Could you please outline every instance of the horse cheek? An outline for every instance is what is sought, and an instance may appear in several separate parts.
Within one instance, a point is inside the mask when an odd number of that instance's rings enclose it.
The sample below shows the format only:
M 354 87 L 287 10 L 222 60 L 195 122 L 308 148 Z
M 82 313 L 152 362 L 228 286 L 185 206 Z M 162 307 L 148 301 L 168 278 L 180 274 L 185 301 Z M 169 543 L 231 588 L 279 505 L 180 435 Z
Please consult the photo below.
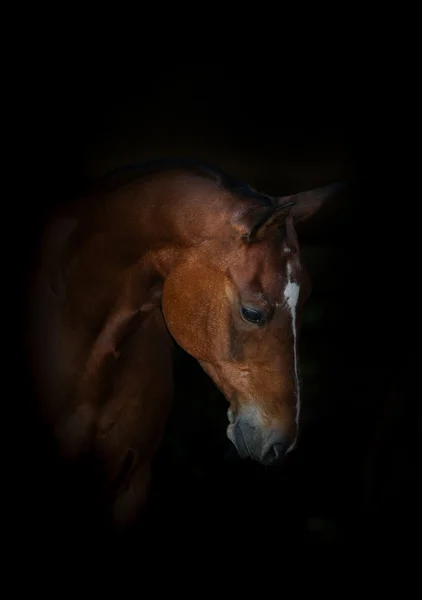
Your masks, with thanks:
M 167 327 L 176 342 L 189 354 L 198 360 L 213 361 L 215 353 L 215 347 L 217 340 L 221 337 L 218 325 L 218 303 L 216 304 L 215 292 L 218 287 L 218 282 L 213 280 L 214 273 L 187 269 L 180 269 L 165 280 L 162 299 L 162 308 Z
M 201 359 L 207 352 L 201 333 L 205 327 L 207 311 L 200 297 L 199 291 L 191 281 L 183 281 L 179 278 L 168 278 L 164 284 L 162 300 L 162 308 L 163 314 L 168 330 L 178 345 L 195 358 Z

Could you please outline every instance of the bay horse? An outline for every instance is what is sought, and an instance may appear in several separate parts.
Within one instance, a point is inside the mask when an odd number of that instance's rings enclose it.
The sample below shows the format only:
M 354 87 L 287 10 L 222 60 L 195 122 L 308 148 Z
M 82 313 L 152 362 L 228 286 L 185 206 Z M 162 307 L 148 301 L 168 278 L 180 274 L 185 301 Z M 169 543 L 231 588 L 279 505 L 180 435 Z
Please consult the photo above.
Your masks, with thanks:
M 242 458 L 249 457 L 266 466 L 280 461 L 297 443 L 301 405 L 298 348 L 301 309 L 309 294 L 310 282 L 301 258 L 295 225 L 312 215 L 344 185 L 337 183 L 279 198 L 266 195 L 210 166 L 194 160 L 165 159 L 114 172 L 93 185 L 88 191 L 53 211 L 45 225 L 30 293 L 31 349 L 34 380 L 40 399 L 39 409 L 64 456 L 73 461 L 90 453 L 103 473 L 113 524 L 124 527 L 135 521 L 148 499 L 153 459 L 161 443 L 172 402 L 174 341 L 198 362 L 229 402 L 227 435 Z

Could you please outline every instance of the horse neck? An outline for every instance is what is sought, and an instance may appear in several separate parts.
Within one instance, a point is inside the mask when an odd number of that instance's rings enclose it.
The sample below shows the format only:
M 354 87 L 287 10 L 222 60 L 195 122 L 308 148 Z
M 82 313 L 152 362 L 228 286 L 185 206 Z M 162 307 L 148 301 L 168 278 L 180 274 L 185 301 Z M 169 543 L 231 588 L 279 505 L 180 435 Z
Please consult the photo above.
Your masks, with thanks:
M 231 205 L 227 194 L 216 187 L 215 183 L 190 174 L 177 174 L 170 173 L 152 181 L 136 182 L 130 186 L 126 194 L 127 212 L 131 224 L 127 225 L 132 228 L 134 242 L 140 244 L 141 248 L 139 263 L 145 272 L 150 272 L 164 279 L 170 272 L 174 264 L 207 241 L 224 237 L 229 234 L 228 224 Z
M 74 205 L 70 214 L 78 224 L 65 245 L 66 249 L 62 257 L 60 271 L 68 273 L 70 286 L 85 292 L 78 294 L 77 302 L 87 297 L 101 304 L 96 314 L 110 310 L 111 305 L 145 306 L 145 311 L 155 304 L 159 295 L 159 288 L 177 263 L 186 259 L 207 241 L 227 238 L 230 234 L 230 214 L 234 201 L 212 181 L 186 173 L 172 172 L 138 180 L 110 192 L 100 190 L 87 200 Z M 53 252 L 53 262 L 57 260 L 57 252 Z M 109 290 L 107 299 L 101 290 Z

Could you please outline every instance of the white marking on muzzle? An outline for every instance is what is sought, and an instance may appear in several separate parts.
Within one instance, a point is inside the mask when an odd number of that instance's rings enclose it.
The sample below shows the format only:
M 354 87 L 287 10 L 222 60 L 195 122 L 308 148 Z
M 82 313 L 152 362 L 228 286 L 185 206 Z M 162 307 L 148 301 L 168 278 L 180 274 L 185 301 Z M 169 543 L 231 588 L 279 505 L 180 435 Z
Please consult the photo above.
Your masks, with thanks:
M 300 412 L 300 395 L 298 371 L 297 356 L 297 336 L 296 315 L 296 311 L 299 295 L 300 288 L 299 284 L 291 280 L 292 267 L 289 261 L 287 264 L 287 274 L 288 280 L 284 292 L 285 299 L 290 311 L 292 320 L 293 342 L 294 363 L 296 398 L 296 425 L 298 431 L 298 427 Z M 289 450 L 293 448 L 295 444 L 294 441 Z

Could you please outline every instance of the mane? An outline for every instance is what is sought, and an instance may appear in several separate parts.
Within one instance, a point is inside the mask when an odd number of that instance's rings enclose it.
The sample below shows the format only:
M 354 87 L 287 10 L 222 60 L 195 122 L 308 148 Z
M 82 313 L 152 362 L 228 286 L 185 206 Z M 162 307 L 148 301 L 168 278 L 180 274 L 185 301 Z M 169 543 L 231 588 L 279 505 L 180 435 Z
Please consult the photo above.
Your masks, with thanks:
M 117 189 L 122 186 L 149 175 L 174 169 L 183 169 L 199 175 L 216 183 L 216 185 L 225 190 L 236 193 L 249 198 L 254 198 L 261 201 L 265 205 L 271 206 L 275 204 L 271 197 L 254 189 L 246 182 L 233 177 L 215 166 L 206 162 L 195 159 L 180 157 L 166 158 L 152 160 L 134 164 L 120 166 L 116 168 L 90 183 L 89 188 L 90 191 L 101 191 L 105 189 L 110 190 Z

